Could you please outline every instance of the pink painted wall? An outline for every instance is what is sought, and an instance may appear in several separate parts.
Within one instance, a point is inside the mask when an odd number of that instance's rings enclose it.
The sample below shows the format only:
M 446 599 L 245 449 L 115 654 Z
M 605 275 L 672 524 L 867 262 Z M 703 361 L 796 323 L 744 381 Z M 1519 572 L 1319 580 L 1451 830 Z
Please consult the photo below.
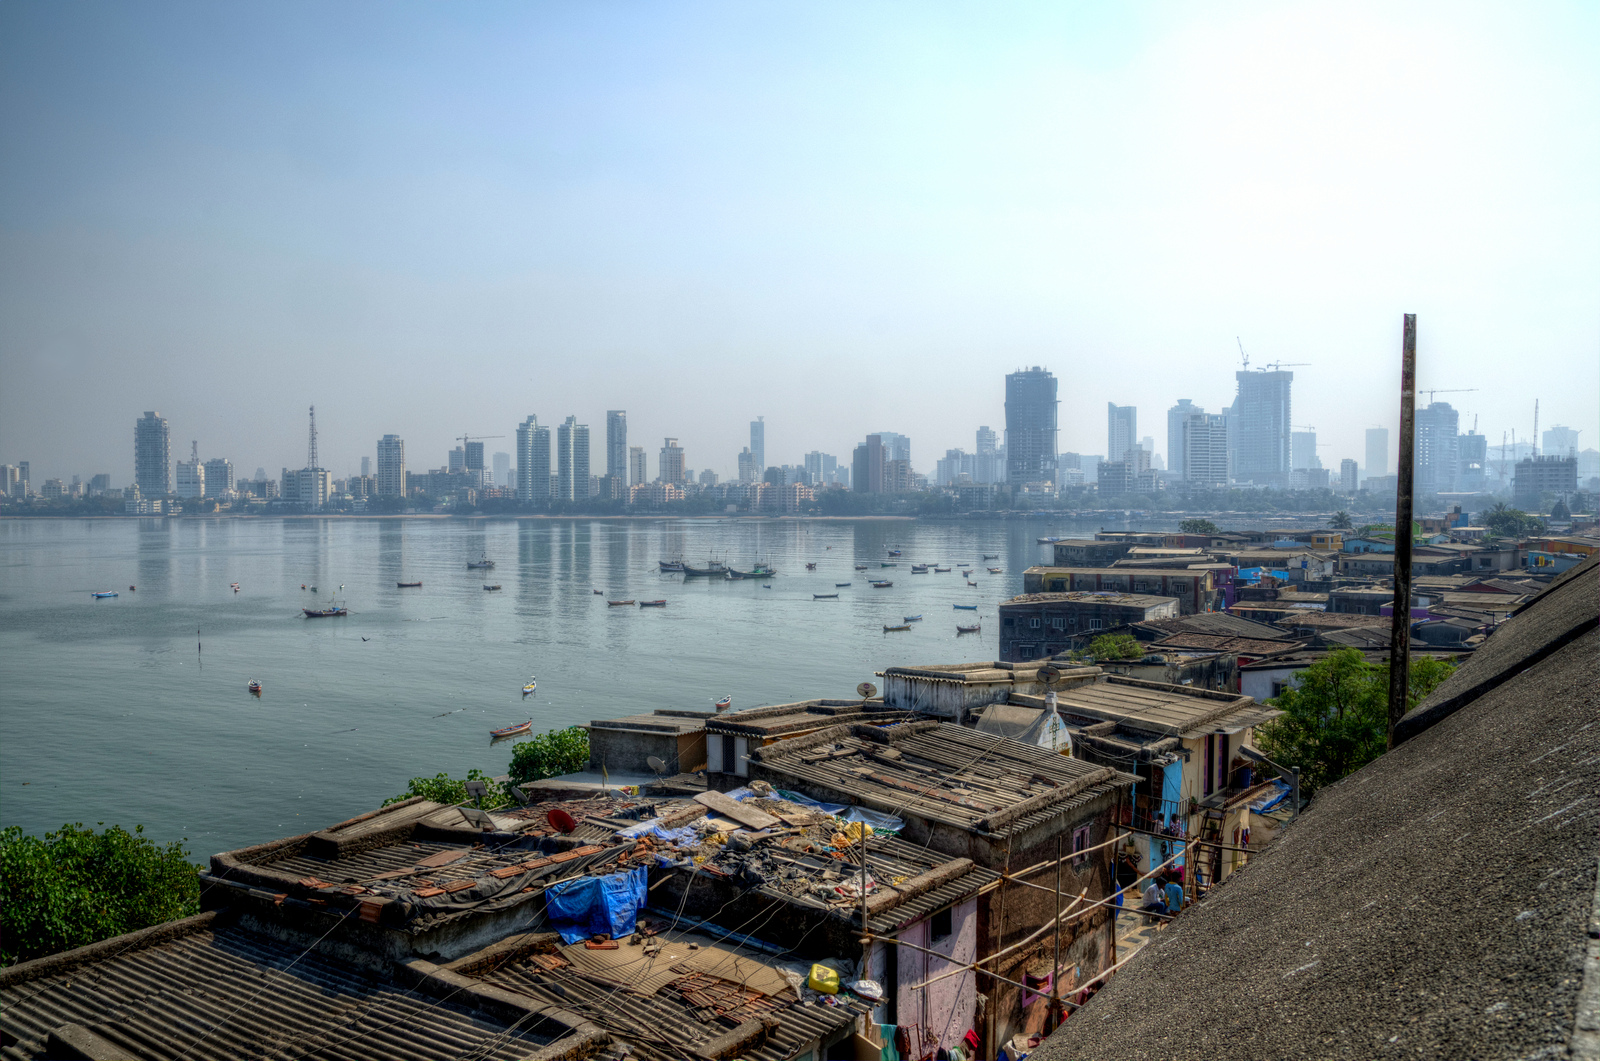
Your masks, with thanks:
M 948 957 L 938 957 L 907 948 L 899 950 L 899 998 L 894 1024 L 919 1026 L 923 1051 L 960 1045 L 963 1035 L 975 1026 L 976 1006 L 975 974 L 969 970 L 920 989 L 908 990 L 913 985 L 958 966 L 970 964 L 976 959 L 978 918 L 976 899 L 955 906 L 952 912 L 952 931 L 950 936 L 935 943 L 929 943 L 929 920 L 922 920 L 900 931 L 898 938 L 911 945 L 933 949 Z

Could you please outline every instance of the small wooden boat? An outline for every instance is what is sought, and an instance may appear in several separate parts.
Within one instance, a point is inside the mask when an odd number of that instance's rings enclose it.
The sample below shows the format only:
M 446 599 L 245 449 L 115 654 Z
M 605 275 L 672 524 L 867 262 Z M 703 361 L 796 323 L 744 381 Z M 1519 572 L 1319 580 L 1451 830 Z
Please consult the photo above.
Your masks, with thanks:
M 887 551 L 887 555 L 892 556 L 897 556 L 897 557 L 902 555 L 902 550 L 898 549 L 891 549 Z
M 397 588 L 420 588 L 424 584 L 420 581 L 415 581 L 413 582 L 397 582 Z
M 896 562 L 880 562 L 880 568 L 887 568 L 896 567 L 898 566 Z
M 664 599 L 659 600 L 639 601 L 640 608 L 649 607 L 665 607 L 668 602 Z
M 983 560 L 999 559 L 999 554 L 984 554 L 980 557 Z
M 667 561 L 663 560 L 658 562 L 660 571 L 665 572 L 681 572 L 685 569 L 682 561 Z
M 976 605 L 968 605 L 956 604 L 952 607 L 957 610 L 977 610 L 978 606 Z
M 608 606 L 631 606 L 636 603 L 634 599 L 626 599 L 624 600 L 608 600 L 607 602 Z
M 536 691 L 536 681 L 534 677 L 530 676 L 529 680 L 523 686 L 522 690 L 524 697 Z
M 240 593 L 240 585 L 237 581 L 230 584 L 230 588 L 236 593 Z
M 805 569 L 809 571 L 815 571 L 818 565 L 814 562 L 807 562 L 805 565 Z
M 109 598 L 114 598 L 118 596 L 118 593 L 114 591 L 92 592 L 91 597 L 98 599 Z
M 986 570 L 991 574 L 998 574 L 1002 573 L 1003 569 L 996 567 L 990 567 Z
M 951 567 L 942 567 L 936 566 L 932 569 L 937 573 L 947 573 L 951 571 Z
M 926 565 L 913 565 L 911 569 L 911 574 L 924 574 L 929 573 L 929 567 Z
M 920 614 L 905 617 L 901 620 L 906 623 L 918 622 L 922 620 L 923 616 Z
M 333 606 L 326 609 L 303 609 L 305 616 L 309 618 L 332 617 L 341 617 L 348 614 L 347 609 L 339 606 Z
M 603 595 L 603 591 L 599 589 L 593 589 L 592 591 L 594 595 Z
M 853 566 L 855 570 L 867 570 L 869 565 L 865 564 L 857 564 Z
M 717 711 L 724 711 L 731 707 L 732 701 L 731 694 L 714 701 L 714 706 Z
M 262 684 L 259 680 L 251 679 L 248 683 L 248 689 L 250 693 L 259 696 L 262 690 Z
M 898 625 L 886 625 L 882 628 L 884 632 L 889 632 L 908 631 L 912 629 L 910 625 L 906 624 Z
M 763 584 L 761 588 L 770 590 L 772 588 L 771 584 Z
M 968 580 L 966 585 L 975 587 L 979 584 L 976 581 Z
M 486 591 L 498 591 L 502 589 L 501 584 L 484 584 L 482 588 Z
M 813 594 L 813 599 L 838 599 L 839 595 L 838 593 L 831 593 L 827 594 Z
M 875 588 L 887 588 L 893 585 L 893 581 L 883 580 L 876 580 L 871 582 L 871 585 Z
M 975 624 L 968 626 L 957 624 L 956 628 L 958 635 L 962 634 L 977 633 L 981 631 L 981 624 Z
M 532 724 L 532 719 L 525 722 L 497 729 L 491 730 L 491 737 L 496 740 L 530 732 Z
M 836 583 L 836 588 L 846 588 L 851 586 L 851 582 L 847 582 L 843 583 Z
M 969 569 L 963 569 L 962 573 L 964 577 L 970 578 L 972 571 Z
M 495 566 L 495 562 L 484 556 L 479 561 L 469 562 L 466 564 L 468 570 L 480 569 L 484 570 L 491 569 Z

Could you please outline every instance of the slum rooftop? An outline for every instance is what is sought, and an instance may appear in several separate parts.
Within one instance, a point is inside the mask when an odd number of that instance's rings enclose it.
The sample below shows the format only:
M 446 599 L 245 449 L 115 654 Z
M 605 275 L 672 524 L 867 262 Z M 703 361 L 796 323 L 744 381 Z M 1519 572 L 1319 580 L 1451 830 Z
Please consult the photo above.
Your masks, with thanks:
M 906 836 L 920 840 L 928 826 L 916 822 L 945 824 L 987 838 L 1008 838 L 1131 785 L 1135 777 L 1099 769 L 1083 762 L 955 725 L 928 721 L 883 728 L 857 725 L 836 727 L 750 752 L 753 773 L 802 781 L 812 793 L 907 817 Z
M 844 700 L 816 699 L 786 704 L 751 708 L 715 715 L 705 721 L 706 732 L 772 738 L 797 736 L 828 726 L 851 722 L 879 725 L 908 720 L 912 713 L 887 707 L 881 700 Z
M 1080 590 L 1070 591 L 1025 593 L 1003 601 L 1002 605 L 1047 604 L 1074 603 L 1111 604 L 1128 606 L 1149 607 L 1171 602 L 1174 597 L 1120 592 L 1112 590 Z
M 1122 1058 L 1468 1057 L 1485 1061 L 1600 1056 L 1600 953 L 1595 949 L 1600 823 L 1600 574 L 1592 557 L 1523 608 L 1398 726 L 1399 746 L 1320 793 L 1292 827 L 1143 950 L 1030 1057 L 1035 1061 Z
M 1203 735 L 1220 726 L 1232 731 L 1260 724 L 1278 713 L 1248 696 L 1142 680 L 1110 674 L 1104 680 L 1058 691 L 1056 695 L 1058 711 L 1070 721 L 1114 721 L 1150 731 L 1188 737 Z M 1014 701 L 1042 707 L 1044 700 L 1037 697 L 1013 697 Z

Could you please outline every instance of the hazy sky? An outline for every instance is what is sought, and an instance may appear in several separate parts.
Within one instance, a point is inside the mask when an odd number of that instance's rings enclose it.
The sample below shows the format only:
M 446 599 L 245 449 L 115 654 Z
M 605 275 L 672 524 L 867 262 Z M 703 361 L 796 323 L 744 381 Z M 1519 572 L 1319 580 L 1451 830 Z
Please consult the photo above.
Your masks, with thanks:
M 1213 410 L 1232 401 L 1240 335 L 1253 364 L 1296 361 L 1295 422 L 1318 427 L 1324 464 L 1361 455 L 1362 429 L 1396 422 L 1401 314 L 1419 313 L 1422 384 L 1478 390 L 1446 396 L 1498 444 L 1502 431 L 1566 423 L 1600 444 L 1600 5 L 1589 3 L 845 4 L 537 3 L 7 3 L 0 16 L 0 461 L 32 460 L 33 479 L 110 471 L 117 486 L 131 480 L 133 421 L 148 408 L 170 417 L 175 454 L 228 455 L 243 474 L 305 463 L 305 407 L 317 405 L 323 465 L 343 475 L 388 431 L 406 438 L 411 468 L 438 467 L 457 432 L 509 436 L 527 414 L 592 424 L 598 465 L 606 408 L 624 408 L 653 471 L 662 435 L 681 438 L 691 467 L 731 473 L 753 416 L 767 416 L 767 463 L 795 462 L 814 447 L 843 457 L 871 430 L 909 433 L 919 470 L 985 425 L 1003 428 L 1003 373 L 1040 363 L 1061 380 L 1061 449 L 1103 453 L 1106 401 L 1139 406 L 1139 430 L 1165 449 L 1165 409 L 1182 396 Z

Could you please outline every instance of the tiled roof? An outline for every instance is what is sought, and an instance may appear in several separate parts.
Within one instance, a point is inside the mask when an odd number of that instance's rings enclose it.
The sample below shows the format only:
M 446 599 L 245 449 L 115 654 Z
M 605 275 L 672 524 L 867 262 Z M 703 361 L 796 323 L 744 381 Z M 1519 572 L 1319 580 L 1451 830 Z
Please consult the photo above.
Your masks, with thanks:
M 190 920 L 188 930 L 147 946 L 126 946 L 124 937 L 96 945 L 107 956 L 51 974 L 27 978 L 28 966 L 15 967 L 0 990 L 0 1058 L 8 1061 L 63 1056 L 48 1040 L 63 1025 L 77 1025 L 113 1048 L 111 1056 L 165 1061 L 185 1055 L 196 1058 L 335 1057 L 352 1061 L 433 1061 L 445 1057 L 521 1058 L 545 1045 L 550 1038 L 453 1002 L 402 988 L 370 971 L 304 948 L 227 925 L 225 915 L 205 914 Z

